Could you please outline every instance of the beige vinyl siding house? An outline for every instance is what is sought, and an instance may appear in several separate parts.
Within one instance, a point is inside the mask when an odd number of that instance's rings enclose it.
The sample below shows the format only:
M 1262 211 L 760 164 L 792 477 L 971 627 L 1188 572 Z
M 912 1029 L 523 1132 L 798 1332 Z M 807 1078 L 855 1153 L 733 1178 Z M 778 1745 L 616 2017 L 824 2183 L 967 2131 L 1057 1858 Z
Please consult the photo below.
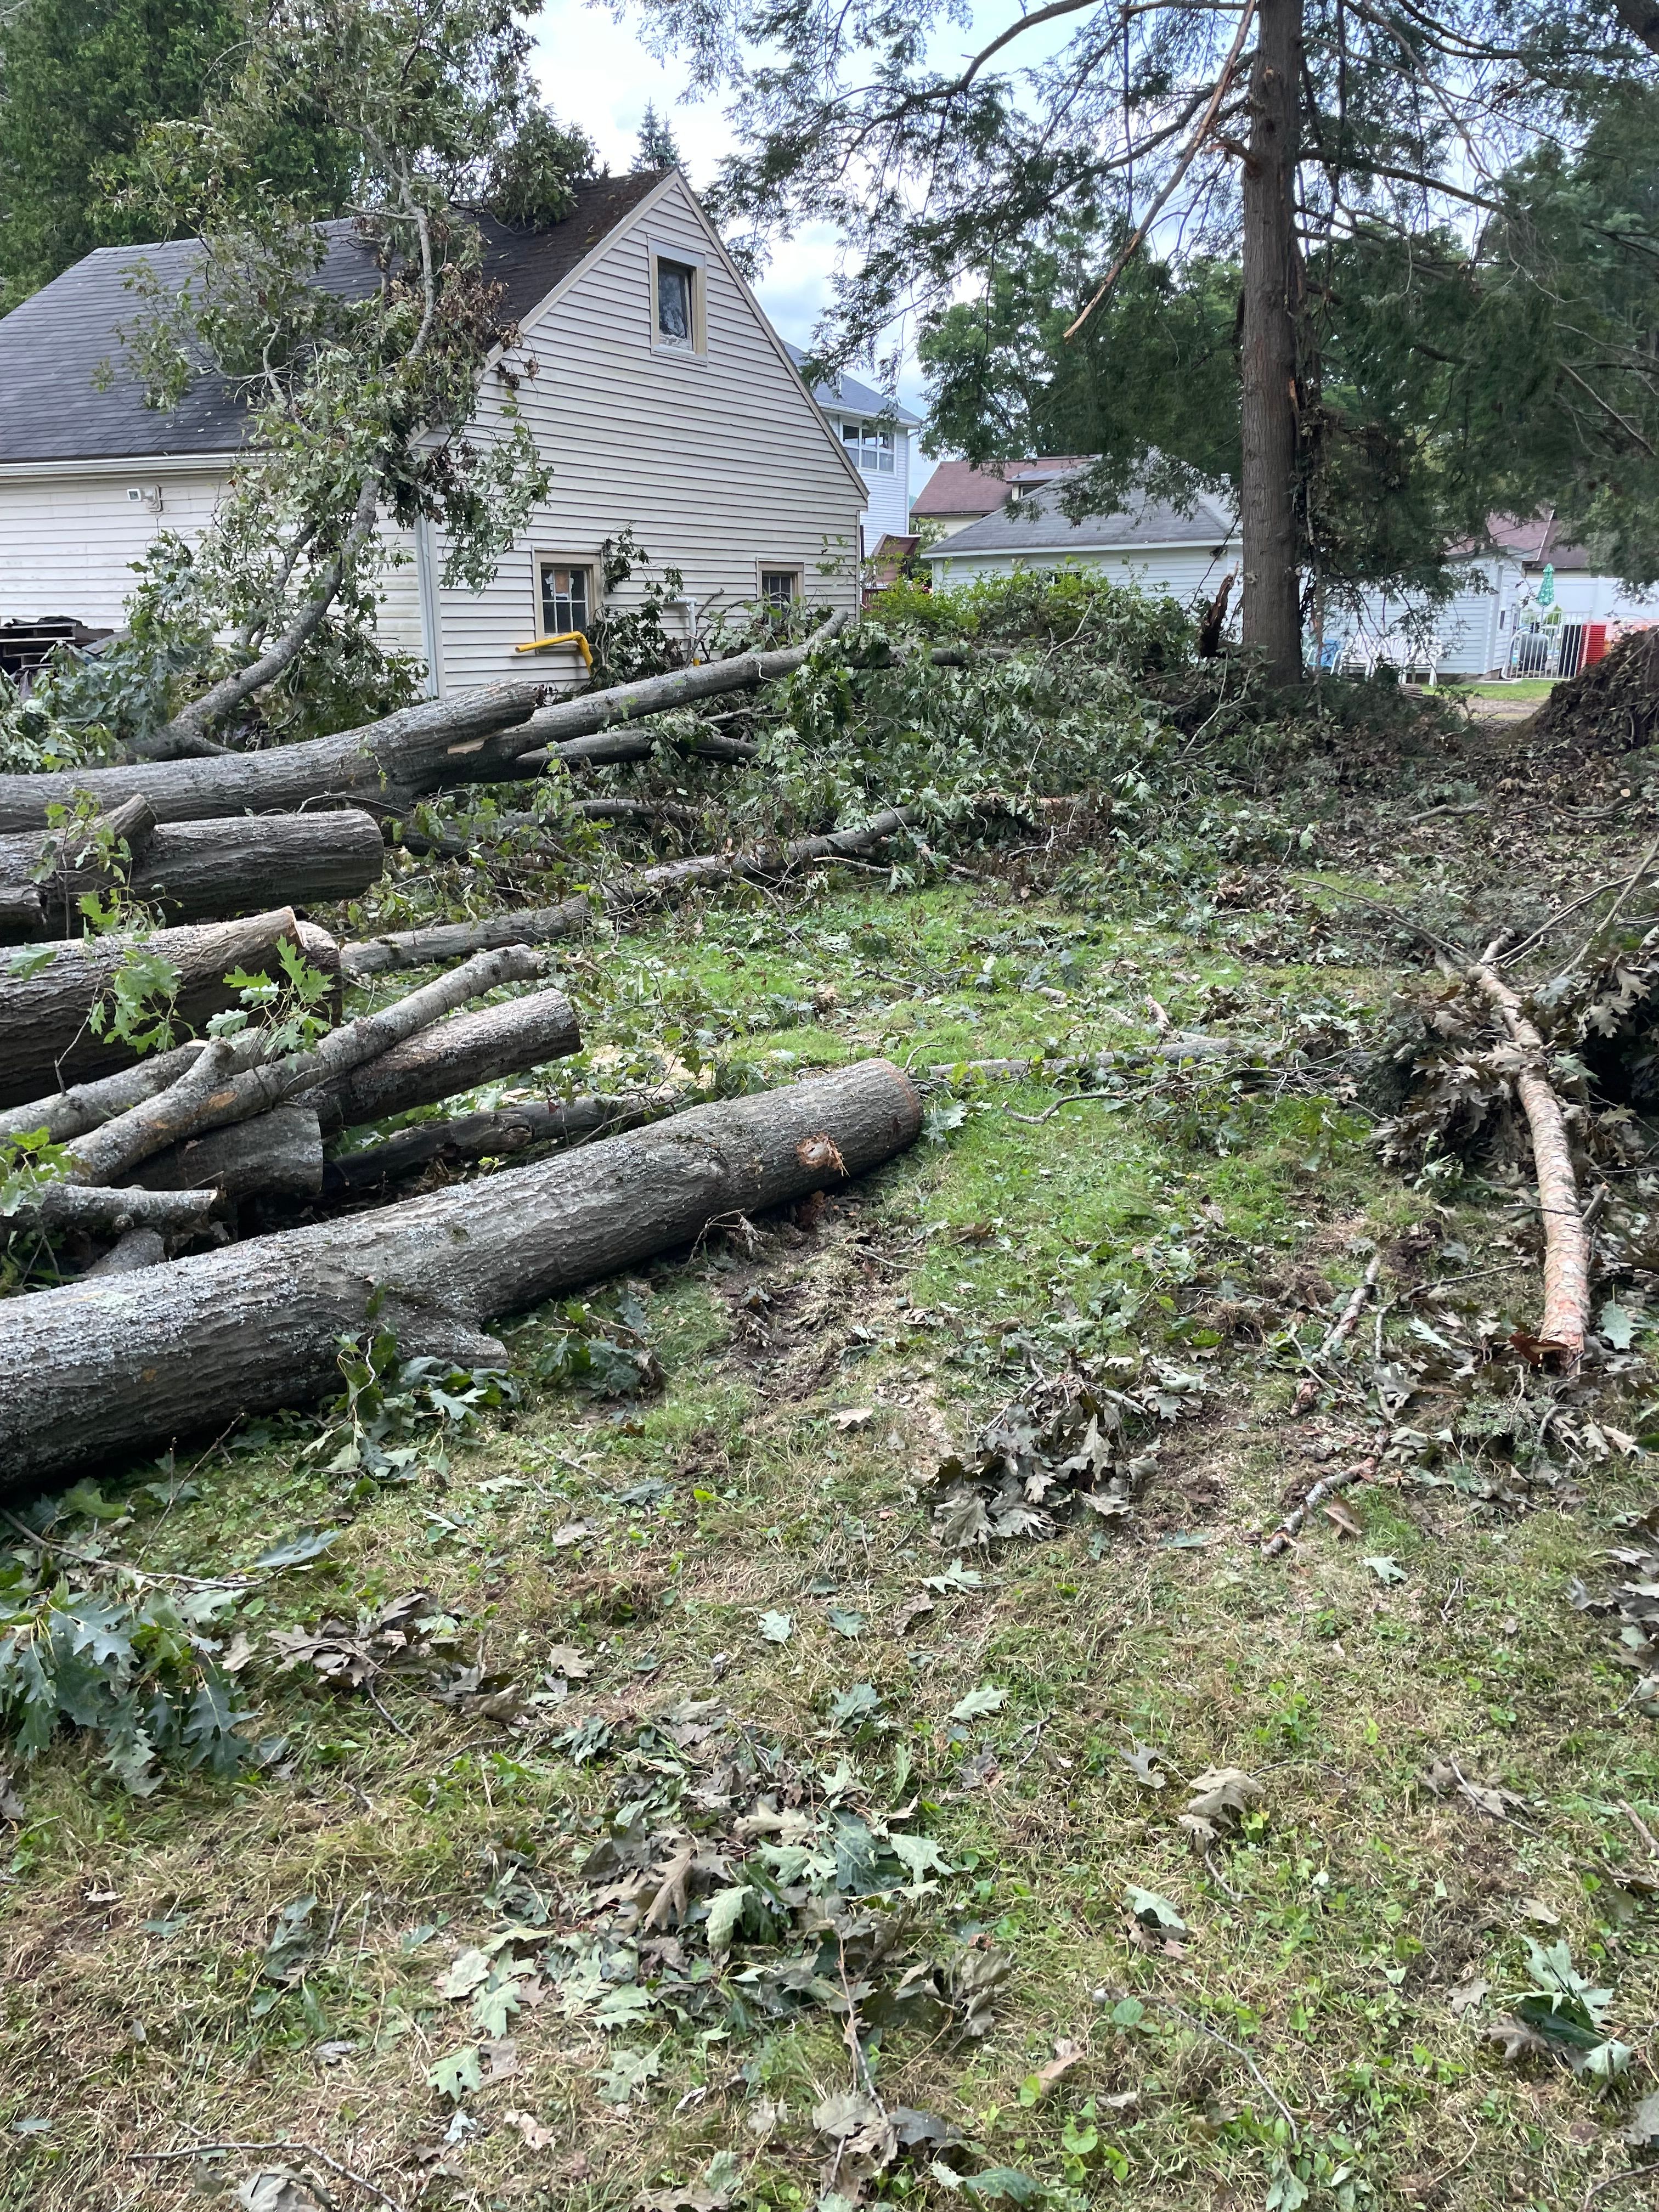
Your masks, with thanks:
M 486 373 L 472 436 L 498 435 L 509 398 L 527 422 L 552 476 L 550 495 L 482 592 L 444 586 L 441 533 L 385 530 L 380 628 L 384 642 L 424 661 L 440 693 L 530 673 L 572 677 L 580 665 L 569 651 L 529 657 L 514 650 L 547 634 L 551 612 L 577 605 L 590 621 L 603 599 L 602 542 L 630 527 L 657 576 L 672 567 L 684 577 L 677 619 L 687 636 L 710 612 L 786 595 L 851 608 L 858 597 L 859 526 L 868 489 L 678 172 L 603 179 L 584 189 L 568 221 L 533 236 L 483 224 L 486 272 L 502 283 L 520 341 Z M 206 525 L 240 435 L 235 406 L 208 387 L 171 417 L 147 410 L 119 366 L 118 323 L 132 312 L 125 281 L 141 249 L 97 252 L 0 321 L 0 624 L 65 615 L 94 627 L 118 627 L 135 560 L 163 526 L 192 540 Z M 365 257 L 350 225 L 333 225 L 321 282 L 349 295 L 365 282 Z M 683 338 L 660 326 L 678 295 L 690 311 Z M 642 573 L 616 591 L 617 604 L 637 603 L 647 579 Z M 99 362 L 117 363 L 114 390 L 94 388 Z M 189 245 L 141 250 L 154 267 Z

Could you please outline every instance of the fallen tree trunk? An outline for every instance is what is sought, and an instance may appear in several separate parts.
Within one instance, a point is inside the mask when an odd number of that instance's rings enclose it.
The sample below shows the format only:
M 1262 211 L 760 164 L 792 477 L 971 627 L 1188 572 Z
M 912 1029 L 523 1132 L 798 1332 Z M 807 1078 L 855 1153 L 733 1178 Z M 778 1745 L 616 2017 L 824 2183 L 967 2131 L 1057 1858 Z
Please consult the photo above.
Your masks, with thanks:
M 871 1060 L 785 1089 L 705 1107 L 553 1159 L 376 1211 L 242 1243 L 121 1278 L 76 1283 L 15 1302 L 0 1347 L 0 1480 L 13 1490 L 222 1424 L 228 1407 L 244 1415 L 311 1401 L 337 1382 L 338 1337 L 371 1326 L 394 1330 L 402 1352 L 501 1366 L 507 1355 L 481 1324 L 690 1243 L 708 1231 L 866 1172 L 908 1146 L 920 1132 L 921 1101 L 907 1078 L 885 1060 Z
M 94 1036 L 88 1024 L 94 1008 L 107 995 L 114 972 L 132 949 L 129 943 L 102 938 L 61 940 L 32 950 L 27 971 L 0 969 L 0 1108 L 9 1108 L 112 1073 L 138 1059 L 131 1046 L 116 1038 Z M 240 1004 L 240 993 L 222 980 L 234 969 L 279 974 L 275 948 L 284 940 L 301 949 L 309 963 L 337 975 L 340 955 L 332 938 L 283 908 L 234 921 L 157 932 L 143 942 L 143 951 L 170 962 L 179 971 L 174 1018 L 179 1028 L 200 1028 L 211 1015 Z
M 298 907 L 356 896 L 380 879 L 384 866 L 384 842 L 374 819 L 361 811 L 343 809 L 298 814 L 246 816 L 152 826 L 130 836 L 131 862 L 118 875 L 101 867 L 60 863 L 35 889 L 44 900 L 45 925 L 66 935 L 79 933 L 79 898 L 124 882 L 131 896 L 176 921 L 233 916 L 269 909 L 276 902 Z M 46 857 L 38 837 L 25 834 L 0 837 L 0 939 L 30 933 L 4 926 L 8 890 L 23 886 Z
M 738 655 L 535 708 L 543 687 L 520 683 L 489 685 L 416 706 L 353 731 L 250 753 L 42 774 L 0 775 L 0 832 L 45 827 L 48 804 L 71 804 L 78 793 L 88 793 L 106 811 L 137 794 L 146 797 L 158 823 L 199 820 L 234 814 L 291 811 L 325 797 L 388 796 L 398 805 L 447 785 L 512 776 L 520 757 L 726 692 L 754 688 L 791 673 L 847 619 L 842 616 L 798 647 Z
M 586 900 L 578 896 L 552 908 L 525 909 L 498 915 L 472 924 L 443 924 L 351 942 L 342 948 L 341 957 L 345 974 L 354 981 L 375 974 L 441 963 L 512 944 L 537 945 L 583 934 L 592 926 L 592 910 Z
M 216 1200 L 213 1191 L 159 1191 L 58 1182 L 42 1194 L 39 1200 L 0 1221 L 0 1231 L 43 1228 L 55 1231 L 82 1228 L 120 1235 L 134 1226 L 152 1227 L 167 1235 L 207 1228 Z M 8 1311 L 20 1311 L 29 1300 L 21 1299 Z
M 564 1103 L 524 1101 L 496 1109 L 414 1124 L 381 1141 L 339 1156 L 325 1164 L 324 1194 L 341 1197 L 370 1190 L 416 1173 L 434 1163 L 457 1166 L 482 1158 L 507 1156 L 545 1144 L 571 1144 L 635 1127 L 662 1118 L 689 1103 L 684 1094 L 666 1088 L 628 1095 L 582 1097 Z
M 555 761 L 569 767 L 613 765 L 641 762 L 651 758 L 663 740 L 651 731 L 621 731 L 601 732 L 515 755 L 514 766 L 519 773 L 539 773 Z M 727 738 L 717 732 L 699 732 L 694 736 L 672 739 L 673 748 L 684 757 L 741 765 L 750 763 L 759 756 L 759 745 L 750 741 Z
M 118 1241 L 84 1272 L 88 1279 L 124 1274 L 162 1263 L 167 1256 L 165 1240 L 157 1231 L 149 1228 L 134 1228 L 125 1232 Z
M 1580 1207 L 1569 1139 L 1562 1108 L 1547 1073 L 1547 1051 L 1541 1035 L 1524 1014 L 1519 997 L 1495 967 L 1501 939 L 1467 973 L 1489 1002 L 1520 1056 L 1515 1083 L 1531 1133 L 1545 1241 L 1543 1312 L 1537 1334 L 1539 1352 L 1559 1358 L 1570 1371 L 1578 1365 L 1589 1322 L 1589 1238 Z

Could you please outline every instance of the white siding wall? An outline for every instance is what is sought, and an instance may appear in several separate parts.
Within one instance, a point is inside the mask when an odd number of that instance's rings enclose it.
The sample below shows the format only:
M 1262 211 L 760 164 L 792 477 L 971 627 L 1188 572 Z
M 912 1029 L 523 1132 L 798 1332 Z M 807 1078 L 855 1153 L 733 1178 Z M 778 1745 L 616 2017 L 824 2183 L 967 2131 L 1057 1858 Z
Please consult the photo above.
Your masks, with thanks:
M 539 365 L 516 398 L 554 476 L 550 496 L 484 591 L 440 590 L 445 686 L 461 688 L 539 670 L 512 651 L 541 629 L 533 562 L 539 553 L 578 556 L 597 566 L 601 540 L 631 525 L 655 572 L 674 566 L 701 610 L 754 599 L 761 567 L 799 566 L 808 597 L 852 605 L 861 501 L 820 415 L 724 262 L 684 189 L 676 180 L 538 318 L 526 319 L 523 341 Z M 648 254 L 653 245 L 695 258 L 704 269 L 707 350 L 702 356 L 653 351 Z M 489 379 L 478 423 L 483 435 L 499 420 L 505 386 Z M 617 593 L 618 604 L 638 599 L 642 577 Z
M 0 477 L 0 623 L 69 615 L 94 628 L 119 628 L 126 620 L 126 600 L 135 584 L 133 565 L 163 527 L 176 532 L 193 546 L 206 528 L 226 480 L 223 469 L 158 470 L 153 460 L 131 463 L 119 473 L 82 471 Z M 425 660 L 412 534 L 386 528 L 382 530 L 387 556 L 382 576 L 380 635 L 386 647 Z M 128 500 L 129 486 L 142 490 L 139 502 Z
M 872 554 L 883 534 L 904 535 L 910 531 L 909 506 L 910 461 L 914 432 L 895 426 L 895 468 L 890 475 L 860 466 L 868 502 L 860 518 L 865 555 Z M 841 436 L 842 420 L 878 421 L 872 417 L 845 417 L 831 413 L 830 421 L 837 436 Z
M 933 559 L 928 564 L 936 588 L 945 590 L 988 577 L 1007 576 L 1018 568 L 1037 570 L 1073 567 L 1103 574 L 1114 583 L 1134 586 L 1152 596 L 1166 594 L 1185 607 L 1200 594 L 1212 599 L 1228 569 L 1237 566 L 1238 550 L 1236 544 L 1216 552 L 1209 548 L 1176 548 L 1124 552 L 1085 550 L 1068 556 L 989 551 Z
M 96 628 L 118 628 L 125 619 L 125 601 L 134 583 L 132 566 L 162 527 L 173 529 L 193 542 L 207 522 L 222 482 L 222 473 L 211 470 L 161 473 L 152 462 L 132 462 L 122 473 L 88 472 L 11 476 L 0 480 L 0 623 L 66 615 Z M 137 503 L 128 499 L 130 487 L 144 495 Z

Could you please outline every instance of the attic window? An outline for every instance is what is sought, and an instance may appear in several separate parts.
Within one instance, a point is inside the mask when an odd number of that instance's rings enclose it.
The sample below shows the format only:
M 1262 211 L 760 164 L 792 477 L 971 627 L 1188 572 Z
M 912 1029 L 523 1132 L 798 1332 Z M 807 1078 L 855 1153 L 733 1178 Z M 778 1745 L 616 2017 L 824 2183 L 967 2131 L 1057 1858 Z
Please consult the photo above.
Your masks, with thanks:
M 653 255 L 653 345 L 659 350 L 694 354 L 702 350 L 702 270 L 694 264 L 660 255 Z

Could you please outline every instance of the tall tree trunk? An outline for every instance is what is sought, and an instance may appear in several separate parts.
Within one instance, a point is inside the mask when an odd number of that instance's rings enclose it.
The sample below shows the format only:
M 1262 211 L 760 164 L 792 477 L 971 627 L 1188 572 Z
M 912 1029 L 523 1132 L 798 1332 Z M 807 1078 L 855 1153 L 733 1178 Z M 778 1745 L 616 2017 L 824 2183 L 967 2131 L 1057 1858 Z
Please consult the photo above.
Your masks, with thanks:
M 1303 673 L 1295 490 L 1298 431 L 1297 380 L 1300 272 L 1295 228 L 1295 186 L 1303 39 L 1303 0 L 1261 0 L 1250 89 L 1251 133 L 1243 181 L 1242 491 L 1243 644 L 1262 654 L 1273 682 L 1297 683 Z

